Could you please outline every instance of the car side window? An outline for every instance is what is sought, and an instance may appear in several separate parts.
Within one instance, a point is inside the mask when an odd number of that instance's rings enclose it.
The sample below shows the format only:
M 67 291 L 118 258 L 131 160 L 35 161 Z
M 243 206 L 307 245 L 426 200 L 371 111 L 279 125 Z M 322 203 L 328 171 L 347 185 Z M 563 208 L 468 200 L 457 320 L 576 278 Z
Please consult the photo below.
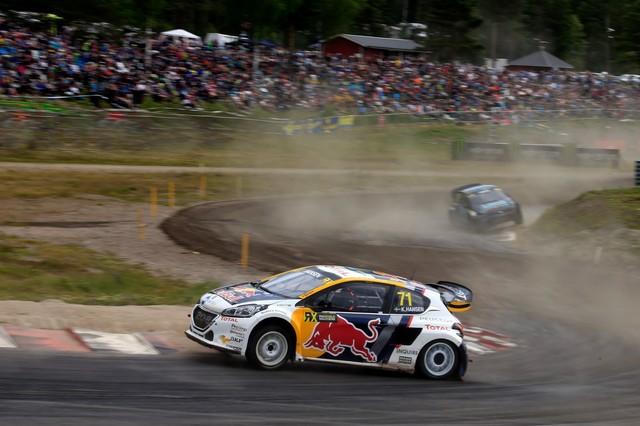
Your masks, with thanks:
M 400 287 L 397 287 L 394 291 L 394 295 L 391 307 L 391 314 L 418 314 L 426 311 L 430 304 L 430 300 L 421 294 L 415 291 Z
M 324 310 L 331 311 L 361 312 L 368 313 L 377 313 L 383 311 L 384 304 L 389 288 L 387 285 L 372 283 L 355 282 L 345 284 L 315 297 L 312 304 L 316 306 L 322 306 Z

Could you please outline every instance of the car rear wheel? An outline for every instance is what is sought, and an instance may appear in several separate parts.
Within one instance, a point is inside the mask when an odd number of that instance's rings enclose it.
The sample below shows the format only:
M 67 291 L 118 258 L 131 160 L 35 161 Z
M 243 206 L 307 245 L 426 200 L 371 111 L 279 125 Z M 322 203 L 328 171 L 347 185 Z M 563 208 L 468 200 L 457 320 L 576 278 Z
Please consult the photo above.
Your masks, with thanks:
M 270 325 L 262 328 L 253 333 L 249 341 L 246 356 L 249 362 L 255 367 L 266 370 L 273 370 L 281 368 L 290 360 L 293 346 L 288 332 L 283 327 L 276 325 Z
M 438 340 L 429 343 L 421 350 L 418 360 L 418 369 L 423 376 L 434 379 L 446 379 L 455 377 L 460 373 L 458 372 L 460 361 L 460 357 L 458 349 L 450 342 L 443 340 Z

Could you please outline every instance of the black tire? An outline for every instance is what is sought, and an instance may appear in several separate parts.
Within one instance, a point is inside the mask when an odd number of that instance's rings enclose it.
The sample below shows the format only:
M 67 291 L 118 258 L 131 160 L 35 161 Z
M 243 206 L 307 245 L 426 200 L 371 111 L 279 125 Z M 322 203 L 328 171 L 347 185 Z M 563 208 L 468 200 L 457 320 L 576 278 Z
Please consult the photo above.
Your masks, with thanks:
M 445 340 L 437 340 L 429 343 L 421 350 L 417 362 L 417 368 L 421 375 L 427 378 L 443 380 L 453 378 L 459 378 L 460 354 L 458 348 L 450 342 Z
M 279 369 L 285 366 L 291 358 L 294 348 L 293 340 L 286 329 L 278 325 L 267 325 L 256 330 L 251 336 L 246 353 L 246 357 L 250 364 L 257 368 L 265 370 L 274 370 Z
M 516 225 L 521 225 L 523 222 L 523 217 L 522 212 L 520 208 L 519 207 L 514 215 L 514 221 Z

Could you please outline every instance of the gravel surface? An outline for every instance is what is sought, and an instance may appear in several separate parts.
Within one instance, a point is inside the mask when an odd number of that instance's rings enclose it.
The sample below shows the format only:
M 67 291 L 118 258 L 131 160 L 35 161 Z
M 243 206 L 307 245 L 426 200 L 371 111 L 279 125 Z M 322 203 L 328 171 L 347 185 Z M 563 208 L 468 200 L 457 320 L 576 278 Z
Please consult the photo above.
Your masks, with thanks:
M 92 195 L 69 198 L 48 198 L 4 200 L 0 205 L 0 232 L 26 238 L 41 240 L 56 244 L 77 244 L 99 252 L 110 253 L 132 264 L 144 266 L 151 273 L 179 278 L 191 282 L 216 281 L 220 283 L 232 283 L 266 276 L 273 272 L 263 264 L 259 268 L 241 267 L 238 241 L 230 241 L 206 254 L 197 248 L 188 249 L 175 243 L 159 228 L 162 222 L 178 210 L 158 205 L 156 216 L 152 216 L 149 205 L 130 203 L 106 197 Z M 17 301 L 0 301 L 0 323 L 10 323 L 27 327 L 50 328 L 84 327 L 107 332 L 160 332 L 180 346 L 199 347 L 183 337 L 190 306 L 126 306 L 118 307 L 71 305 L 55 300 L 40 303 Z M 587 188 L 614 187 L 620 184 L 620 173 L 601 172 L 602 176 L 589 179 L 561 180 L 553 187 L 544 186 L 546 194 L 555 194 L 550 199 L 544 198 L 543 203 L 572 198 Z M 0 169 L 13 169 L 19 166 L 23 169 L 38 170 L 52 165 L 32 165 L 0 163 Z M 537 192 L 528 183 L 525 189 L 516 195 L 525 202 L 532 202 L 529 198 Z M 449 265 L 451 257 L 429 255 L 429 264 Z M 341 243 L 330 247 L 323 252 L 339 256 L 339 250 L 350 250 Z M 362 250 L 362 261 L 374 261 L 371 251 L 380 249 L 368 247 Z M 301 256 L 301 248 L 294 248 L 285 254 L 288 259 Z M 102 166 L 99 171 L 112 172 L 120 170 L 119 166 Z M 147 171 L 147 167 L 123 167 L 126 172 Z M 393 264 L 394 256 L 386 254 L 377 257 Z M 71 166 L 59 165 L 64 169 L 75 170 L 79 167 L 92 167 L 87 165 Z M 265 239 L 273 243 L 273 236 L 268 234 Z M 408 224 L 407 218 L 403 217 L 399 221 Z M 141 220 L 143 224 L 144 238 L 141 233 Z
M 129 263 L 142 266 L 154 274 L 176 277 L 191 282 L 214 281 L 229 283 L 265 276 L 267 273 L 248 267 L 241 267 L 238 262 L 225 261 L 213 256 L 190 251 L 174 243 L 159 228 L 160 222 L 176 211 L 159 205 L 156 217 L 151 216 L 149 205 L 128 203 L 102 196 L 86 196 L 77 198 L 46 198 L 6 201 L 0 204 L 1 232 L 23 238 L 42 240 L 54 244 L 78 244 L 99 252 L 114 254 Z M 0 323 L 9 323 L 27 327 L 50 329 L 60 329 L 70 327 L 84 327 L 107 332 L 159 332 L 181 346 L 192 344 L 183 337 L 182 331 L 186 328 L 189 306 L 98 306 L 72 305 L 56 300 L 49 300 L 40 303 L 21 301 L 0 301 Z M 144 224 L 144 234 L 140 234 L 140 216 Z

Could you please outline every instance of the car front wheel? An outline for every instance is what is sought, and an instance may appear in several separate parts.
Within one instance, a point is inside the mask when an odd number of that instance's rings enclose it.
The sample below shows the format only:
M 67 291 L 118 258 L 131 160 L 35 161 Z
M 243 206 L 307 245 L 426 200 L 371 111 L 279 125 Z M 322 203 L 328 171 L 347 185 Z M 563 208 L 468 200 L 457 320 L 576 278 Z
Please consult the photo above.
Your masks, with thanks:
M 523 222 L 523 217 L 522 212 L 520 208 L 519 207 L 514 215 L 514 221 L 516 225 L 521 225 Z
M 455 377 L 460 373 L 458 372 L 460 361 L 460 357 L 458 349 L 450 342 L 443 340 L 438 340 L 428 343 L 421 351 L 418 360 L 418 369 L 423 376 L 434 379 L 446 379 Z
M 284 328 L 277 325 L 270 325 L 262 328 L 253 333 L 249 341 L 246 356 L 249 362 L 255 367 L 266 370 L 273 370 L 281 368 L 290 360 L 293 347 L 288 333 Z

